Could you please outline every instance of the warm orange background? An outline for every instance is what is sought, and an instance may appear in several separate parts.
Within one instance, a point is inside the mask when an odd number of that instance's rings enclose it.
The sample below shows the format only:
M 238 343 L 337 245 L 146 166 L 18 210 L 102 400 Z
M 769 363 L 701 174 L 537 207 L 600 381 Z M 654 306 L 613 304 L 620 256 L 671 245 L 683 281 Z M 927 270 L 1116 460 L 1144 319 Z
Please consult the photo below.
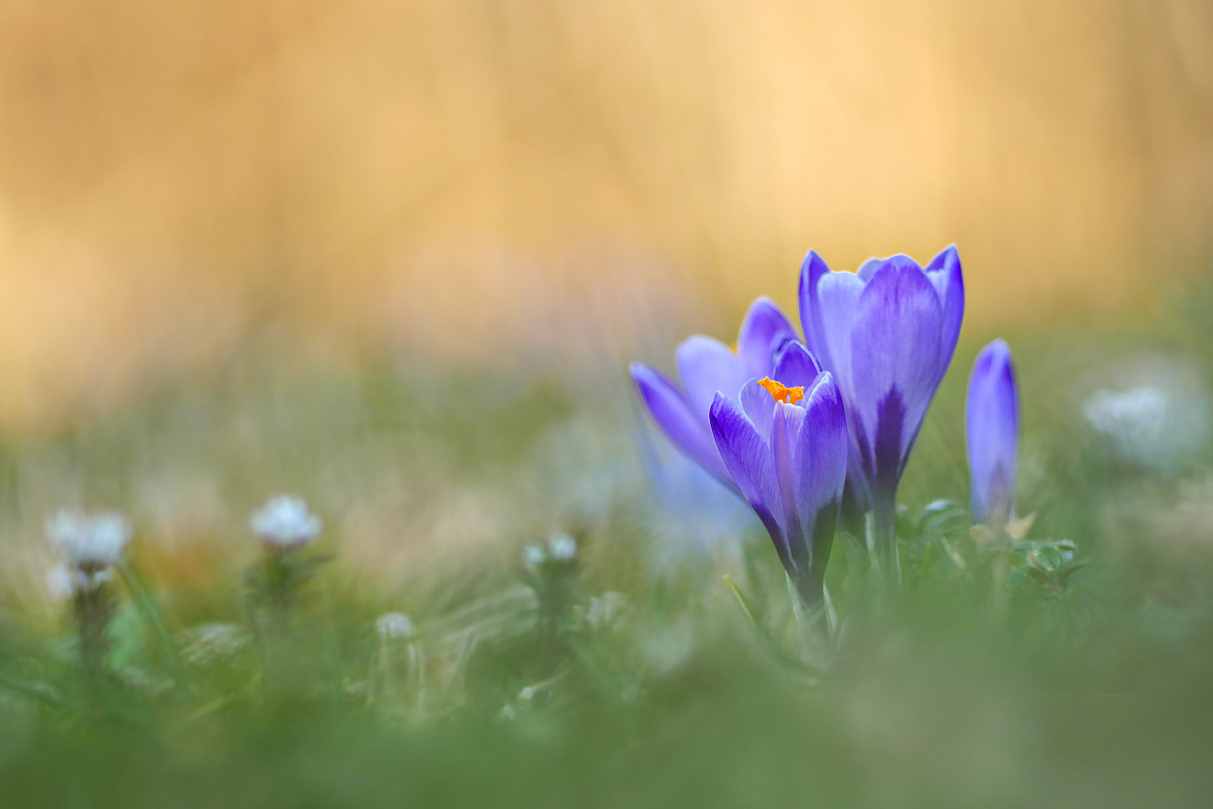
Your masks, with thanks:
M 970 329 L 1072 313 L 1100 315 L 1135 307 L 1160 277 L 1198 267 L 1213 231 L 1213 7 L 1200 0 L 858 0 L 111 0 L 6 0 L 0 17 L 0 420 L 43 423 L 74 401 L 111 396 L 156 363 L 191 363 L 224 353 L 257 323 L 285 322 L 357 347 L 386 340 L 444 358 L 507 353 L 541 332 L 564 336 L 596 318 L 613 340 L 629 335 L 628 316 L 677 299 L 696 326 L 722 332 L 750 298 L 764 291 L 793 307 L 796 268 L 805 249 L 816 246 L 836 268 L 852 268 L 869 255 L 904 251 L 924 260 L 950 241 L 960 243 L 970 289 Z

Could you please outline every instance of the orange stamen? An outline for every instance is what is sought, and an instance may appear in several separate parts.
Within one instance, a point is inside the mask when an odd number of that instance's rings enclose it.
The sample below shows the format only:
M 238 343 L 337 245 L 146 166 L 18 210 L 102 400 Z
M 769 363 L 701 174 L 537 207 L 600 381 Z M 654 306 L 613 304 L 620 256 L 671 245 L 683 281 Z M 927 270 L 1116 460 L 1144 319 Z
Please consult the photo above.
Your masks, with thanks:
M 801 401 L 804 397 L 804 386 L 788 387 L 780 382 L 771 379 L 768 377 L 758 381 L 758 383 L 767 390 L 776 402 L 783 402 L 787 404 L 795 404 Z

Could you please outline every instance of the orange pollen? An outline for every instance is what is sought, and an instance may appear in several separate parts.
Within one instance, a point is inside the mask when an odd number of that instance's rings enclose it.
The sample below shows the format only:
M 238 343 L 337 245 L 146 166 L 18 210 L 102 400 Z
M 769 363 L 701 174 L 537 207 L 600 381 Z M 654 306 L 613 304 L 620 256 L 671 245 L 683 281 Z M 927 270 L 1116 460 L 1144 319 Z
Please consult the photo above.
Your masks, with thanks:
M 788 387 L 781 383 L 768 377 L 758 381 L 758 383 L 767 390 L 776 402 L 783 402 L 787 404 L 795 404 L 801 401 L 804 397 L 804 386 Z

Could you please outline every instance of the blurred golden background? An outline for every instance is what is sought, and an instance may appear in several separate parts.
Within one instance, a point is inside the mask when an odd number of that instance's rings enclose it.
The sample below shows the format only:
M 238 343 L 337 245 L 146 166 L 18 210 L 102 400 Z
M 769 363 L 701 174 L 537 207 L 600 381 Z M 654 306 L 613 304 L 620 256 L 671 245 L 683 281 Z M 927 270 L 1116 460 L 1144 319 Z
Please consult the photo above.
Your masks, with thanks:
M 923 261 L 955 240 L 967 265 L 970 331 L 1052 317 L 1115 317 L 1142 305 L 1163 277 L 1201 267 L 1213 233 L 1213 7 L 1201 0 L 1026 0 L 996 4 L 957 0 L 746 0 L 189 0 L 6 0 L 0 17 L 0 421 L 28 428 L 51 423 L 70 408 L 119 396 L 151 369 L 205 363 L 232 350 L 251 329 L 272 322 L 353 350 L 386 343 L 446 363 L 517 357 L 546 342 L 573 351 L 611 345 L 623 358 L 641 331 L 632 320 L 667 306 L 681 322 L 724 335 L 750 298 L 766 292 L 793 310 L 797 267 L 807 248 L 819 249 L 836 269 L 852 269 L 868 255 L 907 252 Z

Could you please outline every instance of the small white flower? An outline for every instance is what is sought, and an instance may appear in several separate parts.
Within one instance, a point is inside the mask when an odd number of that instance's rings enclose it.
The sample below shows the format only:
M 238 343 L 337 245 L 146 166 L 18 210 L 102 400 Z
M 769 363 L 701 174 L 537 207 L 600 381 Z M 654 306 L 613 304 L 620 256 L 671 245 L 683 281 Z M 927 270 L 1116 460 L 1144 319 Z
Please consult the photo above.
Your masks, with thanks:
M 116 513 L 90 514 L 83 512 L 63 510 L 46 522 L 45 533 L 50 540 L 62 552 L 69 566 L 78 569 L 100 569 L 116 564 L 121 560 L 122 553 L 132 534 L 132 528 L 125 518 Z
M 65 564 L 61 564 L 54 567 L 47 572 L 45 582 L 47 590 L 54 600 L 61 601 L 68 599 L 75 593 L 78 577 L 84 576 L 78 571 L 74 571 Z
M 520 690 L 518 697 L 519 700 L 525 702 L 529 702 L 533 700 L 537 690 L 535 686 L 527 686 Z
M 575 540 L 567 534 L 563 533 L 557 533 L 550 538 L 548 543 L 551 556 L 558 561 L 565 562 L 571 561 L 575 558 L 577 551 L 577 545 Z
M 1152 386 L 1143 386 L 1120 392 L 1105 390 L 1098 391 L 1089 397 L 1083 407 L 1084 415 L 1096 430 L 1111 439 L 1119 451 L 1127 457 L 1139 460 L 1148 459 L 1162 440 L 1169 418 L 1171 398 L 1165 390 Z
M 391 612 L 383 615 L 376 620 L 376 627 L 379 635 L 383 640 L 407 638 L 414 634 L 415 628 L 409 616 L 399 612 Z
M 307 504 L 302 498 L 282 495 L 272 498 L 251 517 L 251 529 L 264 541 L 274 546 L 282 548 L 292 548 L 312 542 L 320 532 L 322 524 L 319 518 L 310 512 Z
M 538 568 L 547 559 L 547 554 L 544 548 L 536 543 L 525 546 L 522 552 L 522 560 L 525 566 L 531 569 Z

